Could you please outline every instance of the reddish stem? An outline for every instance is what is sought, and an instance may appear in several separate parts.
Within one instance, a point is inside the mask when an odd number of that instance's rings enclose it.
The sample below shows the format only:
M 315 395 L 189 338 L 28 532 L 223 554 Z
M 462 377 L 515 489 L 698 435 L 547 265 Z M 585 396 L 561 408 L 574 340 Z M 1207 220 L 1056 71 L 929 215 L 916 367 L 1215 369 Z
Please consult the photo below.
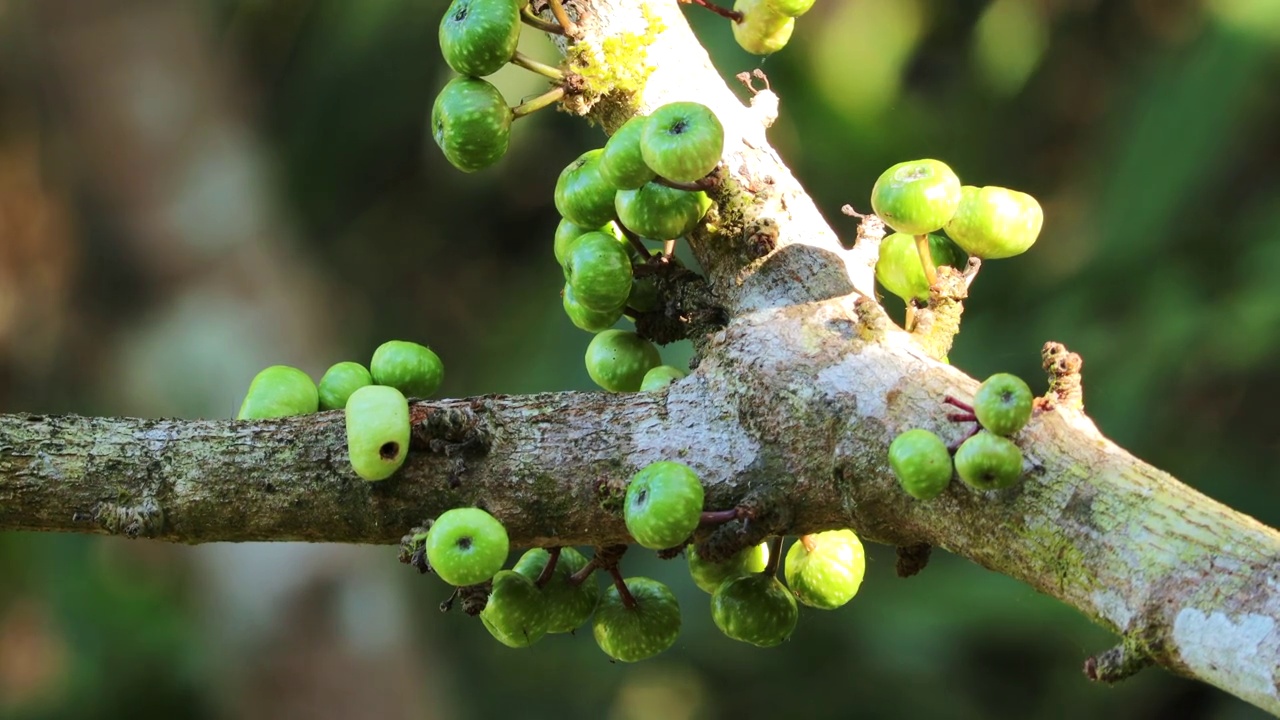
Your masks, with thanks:
M 740 506 L 726 510 L 714 511 L 705 511 L 701 513 L 699 521 L 699 526 L 711 526 L 718 525 L 747 517 L 747 510 Z
M 618 567 L 614 564 L 609 570 L 624 606 L 629 609 L 633 609 L 637 606 L 637 602 L 634 597 L 630 592 Z
M 721 7 L 705 0 L 679 0 L 686 4 L 690 4 L 705 8 L 737 23 L 743 22 L 743 14 L 737 11 Z
M 950 395 L 948 395 L 943 398 L 943 402 L 954 406 L 971 414 L 974 410 L 972 405 Z
M 593 557 L 583 568 L 569 577 L 566 581 L 572 586 L 578 586 L 588 578 L 594 571 L 600 567 L 597 558 Z
M 966 413 L 951 413 L 947 415 L 947 419 L 953 422 L 976 422 L 977 420 L 976 415 L 971 412 Z
M 535 582 L 537 587 L 542 588 L 553 578 L 561 552 L 561 547 L 553 547 L 547 549 L 549 556 L 547 562 Z
M 632 246 L 639 254 L 642 259 L 646 261 L 651 257 L 649 249 L 643 243 L 640 237 L 625 226 L 620 220 L 615 217 L 615 223 L 620 231 Z

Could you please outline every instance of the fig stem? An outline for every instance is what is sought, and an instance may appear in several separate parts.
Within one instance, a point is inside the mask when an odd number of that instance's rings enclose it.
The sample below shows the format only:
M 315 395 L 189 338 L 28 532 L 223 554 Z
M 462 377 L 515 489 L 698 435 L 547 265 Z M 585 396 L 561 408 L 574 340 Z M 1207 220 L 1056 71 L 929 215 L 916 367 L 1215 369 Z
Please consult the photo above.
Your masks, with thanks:
M 770 576 L 776 576 L 781 562 L 783 536 L 774 536 L 769 539 L 769 557 L 763 573 Z
M 553 104 L 561 99 L 565 92 L 563 87 L 557 86 L 534 98 L 520 104 L 512 109 L 513 116 L 517 119 L 526 116 L 543 108 Z
M 676 239 L 669 239 L 664 241 L 662 257 L 669 262 L 672 257 L 675 249 Z
M 570 585 L 575 587 L 581 585 L 600 565 L 596 558 L 592 557 L 583 568 L 569 577 L 567 581 Z
M 646 248 L 639 236 L 626 227 L 620 220 L 615 218 L 616 225 L 632 246 L 639 254 L 641 258 L 645 261 L 650 257 L 650 253 L 647 247 Z
M 670 180 L 661 176 L 655 176 L 653 182 L 670 188 L 693 192 L 698 191 L 702 191 L 716 187 L 719 183 L 718 178 L 714 175 L 709 175 L 692 182 L 681 182 Z
M 976 422 L 978 417 L 973 413 L 951 413 L 947 415 L 947 420 L 954 422 Z
M 541 18 L 533 13 L 530 6 L 526 5 L 521 12 L 521 20 L 526 24 L 536 29 L 547 33 L 559 35 L 565 35 L 565 28 L 557 22 L 550 22 Z
M 509 62 L 512 64 L 519 66 L 557 82 L 561 82 L 564 78 L 564 74 L 559 68 L 540 62 L 525 54 L 517 50 Z
M 914 236 L 917 252 L 921 261 L 925 277 L 930 288 L 936 283 L 937 279 L 936 271 L 932 262 L 928 236 L 927 234 L 919 234 Z
M 695 5 L 711 11 L 736 23 L 741 23 L 743 20 L 743 13 L 722 7 L 706 0 L 680 0 L 682 3 Z
M 815 537 L 811 534 L 808 534 L 801 536 L 800 540 L 806 551 L 810 553 L 814 552 L 816 550 L 817 544 Z
M 703 511 L 700 516 L 699 522 L 699 526 L 710 526 L 723 524 L 745 516 L 743 509 L 739 507 L 735 507 L 727 510 L 713 511 Z
M 959 409 L 968 413 L 973 413 L 974 409 L 972 405 L 951 395 L 946 395 L 943 399 L 944 403 L 949 404 Z
M 553 547 L 547 549 L 549 556 L 546 564 L 537 578 L 535 583 L 538 588 L 543 588 L 552 578 L 556 569 L 561 552 L 561 547 Z
M 609 568 L 609 572 L 613 579 L 614 584 L 618 591 L 624 606 L 629 609 L 634 609 L 638 604 L 634 597 L 630 592 L 620 571 L 616 564 Z
M 569 17 L 561 1 L 562 0 L 549 0 L 549 4 L 553 14 L 560 25 L 565 36 L 572 38 L 577 38 L 580 34 L 577 26 Z
M 908 302 L 906 305 L 906 313 L 904 319 L 904 329 L 908 332 L 913 332 L 916 322 L 916 308 L 913 302 Z

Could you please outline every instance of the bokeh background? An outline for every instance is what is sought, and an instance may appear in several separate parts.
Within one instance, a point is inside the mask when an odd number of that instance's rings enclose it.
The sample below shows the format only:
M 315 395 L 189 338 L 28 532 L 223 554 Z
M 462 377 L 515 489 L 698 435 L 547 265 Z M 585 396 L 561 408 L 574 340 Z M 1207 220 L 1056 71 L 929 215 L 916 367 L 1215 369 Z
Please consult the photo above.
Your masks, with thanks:
M 554 178 L 568 161 L 605 139 L 598 129 L 554 111 L 521 120 L 500 166 L 469 176 L 450 168 L 424 134 L 424 115 L 448 74 L 434 40 L 444 0 L 0 0 L 0 411 L 229 418 L 256 370 L 273 363 L 296 364 L 318 377 L 332 361 L 367 358 L 381 340 L 404 337 L 432 344 L 446 361 L 445 395 L 591 388 L 580 359 L 588 339 L 563 317 L 552 250 Z M 820 0 L 783 51 L 762 61 L 738 50 L 723 20 L 695 8 L 686 9 L 725 77 L 761 66 L 783 101 L 771 138 L 844 236 L 855 232 L 841 204 L 864 208 L 875 176 L 896 161 L 934 155 L 949 162 L 966 182 L 1023 188 L 1041 198 L 1048 221 L 1032 253 L 983 268 L 952 361 L 974 375 L 1013 370 L 1042 390 L 1037 355 L 1043 340 L 1061 340 L 1086 357 L 1086 403 L 1104 431 L 1138 455 L 1271 525 L 1279 525 L 1280 269 L 1280 3 L 1267 0 Z M 670 582 L 685 609 L 685 629 L 674 650 L 638 666 L 610 665 L 587 633 L 552 637 L 523 652 L 499 647 L 473 619 L 436 610 L 447 588 L 396 563 L 394 548 L 305 545 L 217 545 L 191 548 L 117 539 L 0 534 L 0 718 L 755 718 L 1260 718 L 1261 712 L 1212 688 L 1150 670 L 1112 689 L 1086 683 L 1080 664 L 1114 639 L 1055 601 L 943 552 L 920 577 L 895 579 L 891 549 L 873 546 L 861 595 L 839 612 L 806 611 L 790 644 L 761 651 L 721 637 L 680 562 L 628 557 L 626 570 Z M 513 68 L 493 78 L 513 103 L 542 89 L 539 79 Z M 553 59 L 546 40 L 529 32 L 525 52 Z M 689 348 L 672 346 L 665 359 L 683 363 Z

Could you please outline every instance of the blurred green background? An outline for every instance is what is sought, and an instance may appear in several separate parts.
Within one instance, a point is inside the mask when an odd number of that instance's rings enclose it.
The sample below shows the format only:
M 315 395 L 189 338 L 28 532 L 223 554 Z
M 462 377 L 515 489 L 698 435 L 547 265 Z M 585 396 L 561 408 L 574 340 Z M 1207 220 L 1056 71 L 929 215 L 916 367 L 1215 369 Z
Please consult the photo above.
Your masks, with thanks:
M 568 161 L 604 140 L 599 130 L 552 111 L 518 122 L 509 154 L 498 167 L 470 176 L 451 169 L 423 133 L 426 110 L 448 75 L 434 40 L 444 0 L 0 0 L 0 410 L 229 418 L 256 370 L 273 363 L 293 363 L 316 375 L 338 359 L 366 360 L 377 343 L 392 337 L 429 342 L 446 361 L 446 395 L 590 388 L 580 357 L 589 338 L 563 318 L 552 248 L 554 178 Z M 1271 525 L 1280 524 L 1276 406 L 1280 398 L 1280 173 L 1280 4 L 1270 0 L 820 0 L 783 51 L 762 61 L 740 52 L 721 18 L 686 8 L 724 77 L 761 66 L 783 101 L 771 139 L 844 236 L 855 232 L 839 205 L 865 208 L 873 179 L 892 162 L 933 155 L 949 162 L 967 183 L 1006 185 L 1036 194 L 1046 210 L 1045 232 L 1030 254 L 983 268 L 952 361 L 976 376 L 1008 370 L 1036 380 L 1040 344 L 1057 339 L 1085 355 L 1086 404 L 1104 431 L 1139 456 Z M 760 651 L 721 637 L 681 563 L 629 557 L 626 570 L 670 582 L 685 609 L 686 626 L 675 649 L 639 666 L 610 665 L 587 633 L 553 637 L 524 652 L 499 647 L 474 620 L 436 611 L 447 589 L 396 564 L 394 548 L 288 545 L 182 547 L 96 538 L 0 535 L 0 718 L 758 718 L 1253 718 L 1263 714 L 1222 692 L 1152 669 L 1112 689 L 1086 683 L 1079 667 L 1114 638 L 1029 588 L 942 553 L 920 577 L 896 580 L 891 550 L 874 546 L 861 595 L 841 612 L 806 611 L 790 644 Z M 537 78 L 510 68 L 494 78 L 513 104 L 544 86 Z M 539 58 L 555 57 L 546 41 L 530 32 L 522 47 Z M 687 360 L 688 348 L 670 347 L 668 362 Z

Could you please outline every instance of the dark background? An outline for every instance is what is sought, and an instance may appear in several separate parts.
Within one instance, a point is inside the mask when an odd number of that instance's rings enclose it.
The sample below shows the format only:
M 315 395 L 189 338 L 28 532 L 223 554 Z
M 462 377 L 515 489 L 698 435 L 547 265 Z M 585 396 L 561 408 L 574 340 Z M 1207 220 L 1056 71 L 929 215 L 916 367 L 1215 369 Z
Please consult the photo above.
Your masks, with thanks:
M 431 344 L 445 360 L 444 395 L 590 388 L 581 360 L 588 338 L 563 317 L 552 249 L 554 179 L 567 162 L 605 139 L 597 128 L 552 111 L 518 122 L 507 158 L 475 176 L 452 170 L 424 134 L 424 114 L 448 75 L 435 41 L 443 0 L 14 0 L 0 3 L 0 407 L 3 411 L 229 418 L 258 368 L 288 362 L 319 376 L 332 361 L 367 358 L 382 339 L 407 338 Z M 1195 487 L 1272 525 L 1280 523 L 1276 407 L 1280 397 L 1280 174 L 1280 4 L 1263 0 L 994 0 L 819 0 L 786 49 L 762 62 L 739 51 L 722 19 L 687 8 L 724 77 L 762 66 L 783 102 L 771 139 L 843 235 L 854 235 L 842 203 L 865 209 L 872 182 L 892 162 L 929 156 L 947 160 L 966 183 L 1006 185 L 1036 194 L 1046 210 L 1045 230 L 1031 253 L 983 268 L 951 361 L 976 376 L 1012 370 L 1043 390 L 1037 354 L 1045 339 L 1061 340 L 1086 358 L 1086 405 L 1109 437 Z M 447 589 L 396 564 L 394 548 L 287 545 L 181 547 L 100 538 L 0 535 L 0 718 L 428 717 L 631 718 L 865 717 L 870 718 L 1254 718 L 1262 713 L 1212 688 L 1151 669 L 1113 689 L 1086 683 L 1080 665 L 1115 638 L 1027 587 L 941 553 L 920 577 L 896 580 L 890 549 L 872 546 L 863 591 L 840 612 L 806 611 L 790 644 L 763 651 L 722 638 L 680 562 L 628 557 L 627 570 L 670 582 L 685 609 L 685 629 L 675 649 L 640 665 L 610 665 L 587 633 L 552 637 L 524 652 L 499 647 L 474 620 L 435 610 Z M 516 68 L 493 78 L 514 104 L 544 84 Z M 538 57 L 554 57 L 546 41 L 530 32 L 521 46 Z M 663 358 L 679 365 L 689 349 L 670 347 Z

